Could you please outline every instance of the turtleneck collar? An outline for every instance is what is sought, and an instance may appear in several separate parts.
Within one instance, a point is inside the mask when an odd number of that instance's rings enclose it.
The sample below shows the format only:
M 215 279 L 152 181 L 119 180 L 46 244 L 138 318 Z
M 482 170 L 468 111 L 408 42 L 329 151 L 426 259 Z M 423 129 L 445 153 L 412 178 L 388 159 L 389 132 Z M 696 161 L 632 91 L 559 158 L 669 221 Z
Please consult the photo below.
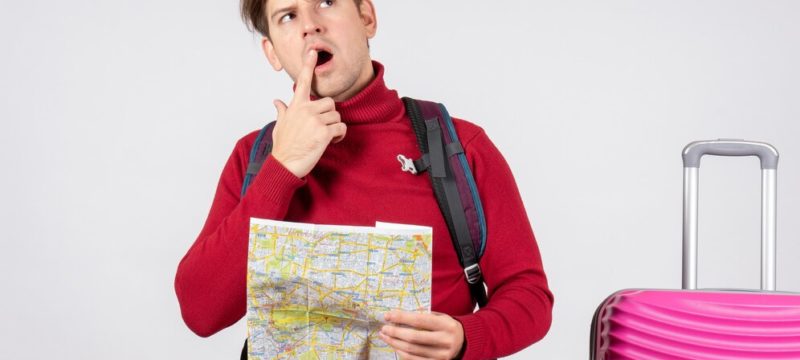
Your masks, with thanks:
M 355 95 L 349 99 L 335 103 L 336 109 L 340 114 L 343 122 L 347 124 L 376 123 L 385 122 L 402 117 L 405 111 L 403 104 L 396 91 L 386 87 L 384 80 L 384 69 L 383 65 L 376 61 L 372 61 L 375 76 L 368 85 Z M 311 99 L 317 99 L 313 95 Z

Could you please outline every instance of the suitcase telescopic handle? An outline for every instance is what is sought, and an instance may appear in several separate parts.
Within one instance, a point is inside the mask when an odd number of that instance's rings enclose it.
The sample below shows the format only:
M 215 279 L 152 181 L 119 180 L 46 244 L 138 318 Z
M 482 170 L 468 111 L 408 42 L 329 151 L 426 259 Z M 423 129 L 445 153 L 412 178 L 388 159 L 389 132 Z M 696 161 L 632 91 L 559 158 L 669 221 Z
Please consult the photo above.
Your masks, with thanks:
M 761 162 L 762 173 L 761 226 L 761 290 L 776 291 L 776 288 L 776 178 L 777 164 L 779 156 L 777 150 L 772 146 L 766 143 L 741 140 L 721 139 L 706 141 L 698 141 L 688 144 L 683 151 L 684 174 L 683 249 L 682 289 L 697 289 L 698 204 L 699 176 L 700 161 L 703 155 L 732 156 L 758 156 Z

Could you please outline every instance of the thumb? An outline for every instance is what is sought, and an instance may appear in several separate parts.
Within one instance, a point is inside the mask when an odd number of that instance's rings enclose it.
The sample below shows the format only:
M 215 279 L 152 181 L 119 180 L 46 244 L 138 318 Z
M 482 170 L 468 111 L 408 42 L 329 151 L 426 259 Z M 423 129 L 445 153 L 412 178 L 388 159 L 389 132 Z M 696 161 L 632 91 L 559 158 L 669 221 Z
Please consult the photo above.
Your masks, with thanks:
M 277 120 L 278 120 L 282 119 L 288 107 L 287 106 L 284 102 L 278 99 L 274 99 L 273 103 L 277 111 Z

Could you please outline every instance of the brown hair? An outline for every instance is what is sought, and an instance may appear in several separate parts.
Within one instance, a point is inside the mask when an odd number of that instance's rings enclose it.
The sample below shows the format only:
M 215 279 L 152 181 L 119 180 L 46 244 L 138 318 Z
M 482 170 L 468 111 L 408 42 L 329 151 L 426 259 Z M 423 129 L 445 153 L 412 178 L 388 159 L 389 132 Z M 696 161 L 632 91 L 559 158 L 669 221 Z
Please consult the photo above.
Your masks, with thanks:
M 241 16 L 249 31 L 258 31 L 263 36 L 269 38 L 268 16 L 266 13 L 266 5 L 268 0 L 240 0 L 240 8 Z M 359 9 L 362 1 L 363 0 L 353 0 Z

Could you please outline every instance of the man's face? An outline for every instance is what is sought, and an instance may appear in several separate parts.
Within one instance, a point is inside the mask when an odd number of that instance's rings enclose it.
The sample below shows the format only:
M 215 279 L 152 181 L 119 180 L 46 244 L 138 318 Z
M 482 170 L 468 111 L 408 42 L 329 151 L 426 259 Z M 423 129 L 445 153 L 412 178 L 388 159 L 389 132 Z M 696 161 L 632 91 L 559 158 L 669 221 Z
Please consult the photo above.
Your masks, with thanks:
M 370 0 L 362 0 L 360 8 L 351 0 L 268 0 L 266 9 L 268 20 L 270 38 L 262 41 L 263 47 L 269 61 L 276 71 L 284 69 L 295 82 L 301 71 L 304 58 L 311 49 L 318 52 L 312 90 L 318 97 L 332 97 L 337 101 L 346 99 L 352 96 L 372 78 L 373 72 L 368 49 L 367 41 L 374 36 L 376 29 L 375 12 Z

